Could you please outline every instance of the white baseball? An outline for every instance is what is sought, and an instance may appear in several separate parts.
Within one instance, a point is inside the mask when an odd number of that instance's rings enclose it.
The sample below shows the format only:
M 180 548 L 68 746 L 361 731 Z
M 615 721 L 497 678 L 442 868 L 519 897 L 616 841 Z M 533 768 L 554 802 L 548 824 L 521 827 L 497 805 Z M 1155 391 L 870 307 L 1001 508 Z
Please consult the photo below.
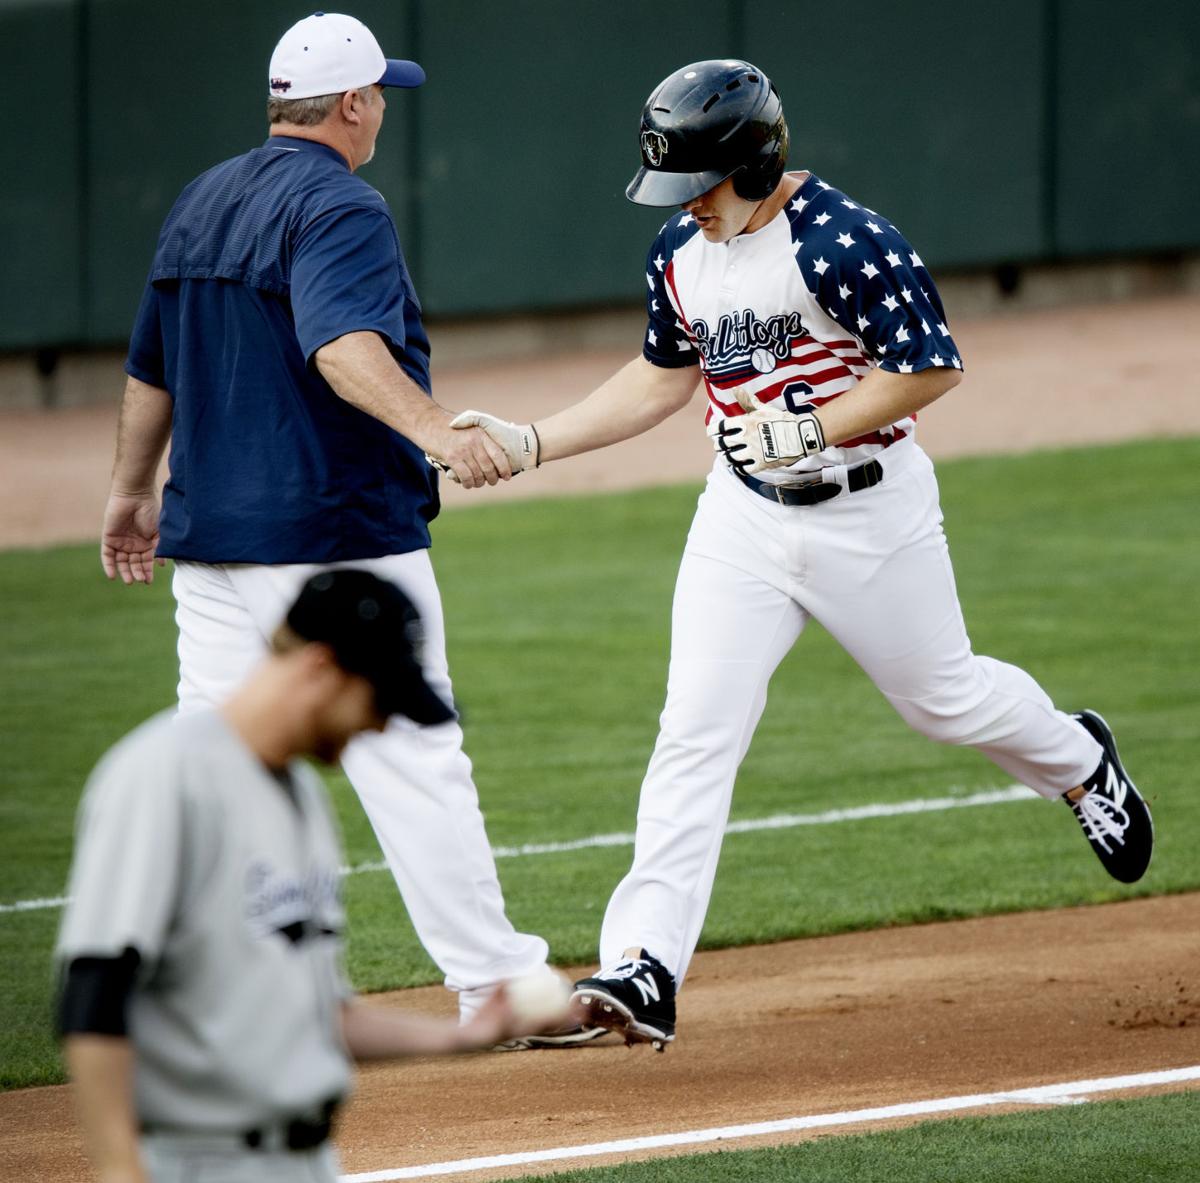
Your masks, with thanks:
M 751 363 L 755 370 L 761 373 L 770 373 L 776 368 L 777 360 L 773 353 L 765 348 L 756 348 L 751 355 Z
M 546 1029 L 562 1022 L 567 1015 L 574 986 L 566 976 L 556 971 L 541 971 L 506 981 L 505 992 L 510 1006 L 521 1029 L 530 1031 Z

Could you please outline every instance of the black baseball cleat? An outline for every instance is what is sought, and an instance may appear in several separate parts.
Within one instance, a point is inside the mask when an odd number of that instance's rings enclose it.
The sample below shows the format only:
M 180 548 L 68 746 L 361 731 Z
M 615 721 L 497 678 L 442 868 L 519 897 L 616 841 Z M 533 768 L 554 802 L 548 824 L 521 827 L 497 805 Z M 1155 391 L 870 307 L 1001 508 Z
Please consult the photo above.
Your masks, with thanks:
M 607 1035 L 608 1029 L 599 1025 L 576 1023 L 553 1031 L 517 1037 L 493 1046 L 493 1051 L 510 1051 L 567 1048 L 576 1047 Z
M 1101 863 L 1112 877 L 1123 883 L 1134 883 L 1143 876 L 1151 861 L 1154 837 L 1153 826 L 1149 808 L 1122 765 L 1111 729 L 1096 711 L 1085 710 L 1072 715 L 1104 749 L 1098 768 L 1084 784 L 1085 793 L 1074 801 L 1064 795 Z
M 662 1052 L 675 1036 L 675 983 L 670 973 L 643 949 L 641 957 L 624 961 L 610 969 L 576 982 L 573 999 L 586 1013 L 586 1022 L 601 1026 L 622 1036 L 627 1045 L 648 1041 L 656 1051 Z

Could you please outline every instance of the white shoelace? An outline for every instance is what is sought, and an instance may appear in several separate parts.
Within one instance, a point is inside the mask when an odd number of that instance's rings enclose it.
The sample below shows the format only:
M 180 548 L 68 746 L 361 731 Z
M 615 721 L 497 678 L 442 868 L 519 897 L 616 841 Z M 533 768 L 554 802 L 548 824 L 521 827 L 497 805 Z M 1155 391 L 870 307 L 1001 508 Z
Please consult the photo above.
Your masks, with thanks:
M 1106 840 L 1110 838 L 1120 845 L 1124 844 L 1124 835 L 1130 823 L 1128 813 L 1120 806 L 1098 791 L 1087 793 L 1074 804 L 1088 838 L 1108 853 L 1113 853 Z
M 642 959 L 630 959 L 619 963 L 610 969 L 597 975 L 600 979 L 621 980 L 631 978 L 643 967 L 649 968 L 649 962 Z

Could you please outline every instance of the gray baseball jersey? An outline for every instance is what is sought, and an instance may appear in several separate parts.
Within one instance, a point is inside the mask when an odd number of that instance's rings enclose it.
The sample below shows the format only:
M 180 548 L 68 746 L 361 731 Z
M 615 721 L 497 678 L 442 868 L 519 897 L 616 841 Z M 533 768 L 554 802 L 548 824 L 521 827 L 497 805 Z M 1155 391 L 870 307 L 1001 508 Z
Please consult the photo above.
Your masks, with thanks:
M 304 764 L 292 764 L 289 784 L 270 773 L 215 711 L 180 718 L 158 715 L 116 744 L 92 773 L 80 810 L 69 894 L 57 945 L 61 965 L 81 956 L 109 957 L 133 947 L 142 959 L 129 1011 L 129 1036 L 135 1052 L 136 1109 L 143 1124 L 197 1130 L 241 1130 L 300 1114 L 349 1090 L 349 1060 L 340 1038 L 339 1007 L 350 992 L 342 967 L 343 910 L 339 899 L 340 847 L 330 805 L 317 775 Z

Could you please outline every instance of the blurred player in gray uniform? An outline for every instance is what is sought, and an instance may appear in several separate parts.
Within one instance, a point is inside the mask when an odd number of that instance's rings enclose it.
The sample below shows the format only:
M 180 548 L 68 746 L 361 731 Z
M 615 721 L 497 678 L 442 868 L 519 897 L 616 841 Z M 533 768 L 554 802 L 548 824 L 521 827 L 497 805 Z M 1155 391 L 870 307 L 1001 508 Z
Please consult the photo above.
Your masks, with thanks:
M 790 137 L 777 89 L 758 68 L 741 60 L 711 60 L 682 67 L 657 86 L 644 107 L 640 132 L 642 166 L 626 190 L 632 202 L 679 209 L 664 224 L 646 259 L 647 327 L 641 354 L 582 401 L 534 425 L 511 424 L 474 410 L 453 423 L 486 428 L 504 446 L 515 471 L 643 433 L 688 403 L 701 383 L 716 457 L 688 538 L 676 586 L 667 695 L 659 738 L 642 786 L 633 865 L 608 904 L 600 938 L 601 973 L 578 984 L 577 996 L 597 1023 L 661 1048 L 675 1037 L 675 992 L 684 980 L 708 906 L 737 771 L 765 706 L 770 676 L 813 619 L 844 647 L 906 722 L 935 741 L 972 746 L 1048 800 L 1067 800 L 1107 873 L 1128 884 L 1143 876 L 1152 855 L 1153 829 L 1148 809 L 1118 757 L 1111 729 L 1095 711 L 1062 712 L 1026 671 L 973 652 L 956 595 L 931 462 L 915 441 L 917 412 L 959 384 L 961 361 L 931 274 L 894 224 L 808 171 L 784 172 Z M 797 721 L 796 783 L 822 775 L 805 765 L 804 731 L 823 724 L 816 714 Z
M 237 1180 L 334 1180 L 337 1164 L 328 1140 L 334 1112 L 351 1087 L 350 1060 L 471 1050 L 514 1036 L 512 1013 L 496 993 L 464 1024 L 408 1014 L 356 1000 L 342 967 L 344 915 L 339 896 L 341 852 L 330 803 L 316 774 L 300 757 L 334 761 L 353 735 L 382 728 L 392 714 L 433 725 L 453 716 L 420 671 L 418 612 L 398 587 L 356 568 L 312 576 L 272 639 L 272 653 L 220 709 L 154 717 L 116 745 L 92 773 L 80 812 L 69 897 L 57 945 L 61 984 L 58 1016 L 88 1152 L 103 1181 L 206 1179 Z

